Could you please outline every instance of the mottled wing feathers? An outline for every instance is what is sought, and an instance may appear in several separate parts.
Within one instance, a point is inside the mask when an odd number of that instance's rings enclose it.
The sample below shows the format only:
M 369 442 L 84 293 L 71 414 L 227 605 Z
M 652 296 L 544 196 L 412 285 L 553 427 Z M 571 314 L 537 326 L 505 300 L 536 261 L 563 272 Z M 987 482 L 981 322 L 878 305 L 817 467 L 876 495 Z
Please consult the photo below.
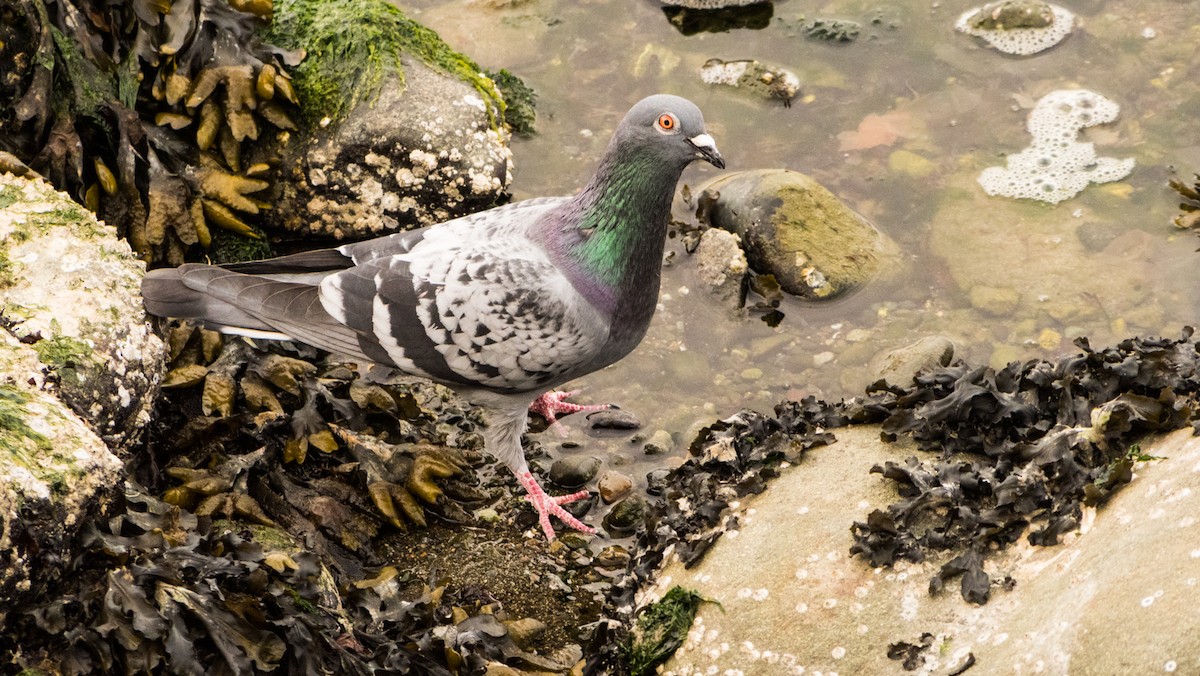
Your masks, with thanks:
M 144 285 L 147 306 L 154 314 L 200 319 L 225 331 L 268 337 L 289 337 L 339 354 L 391 366 L 448 383 L 508 392 L 533 390 L 562 380 L 593 361 L 609 337 L 609 321 L 581 296 L 551 260 L 548 251 L 527 236 L 533 224 L 563 199 L 539 199 L 510 205 L 429 228 L 320 251 L 222 267 L 194 265 L 150 273 Z
M 400 369 L 446 381 L 505 391 L 519 391 L 539 388 L 591 360 L 608 338 L 608 323 L 576 291 L 539 246 L 522 236 L 525 221 L 497 221 L 482 228 L 450 223 L 431 231 L 407 253 L 377 258 L 330 276 L 321 283 L 321 301 L 332 316 L 376 343 Z

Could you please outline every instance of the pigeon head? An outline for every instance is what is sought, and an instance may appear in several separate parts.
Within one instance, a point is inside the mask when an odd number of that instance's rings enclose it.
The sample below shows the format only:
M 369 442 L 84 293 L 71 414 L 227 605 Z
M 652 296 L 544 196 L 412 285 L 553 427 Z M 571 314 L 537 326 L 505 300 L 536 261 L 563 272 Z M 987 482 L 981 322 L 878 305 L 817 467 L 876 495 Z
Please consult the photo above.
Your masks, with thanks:
M 660 155 L 665 159 L 677 163 L 680 168 L 697 159 L 702 159 L 722 169 L 726 166 L 713 139 L 706 131 L 702 113 L 696 105 L 681 97 L 662 94 L 644 98 L 632 107 L 619 125 L 616 138 L 636 142 L 640 149 Z

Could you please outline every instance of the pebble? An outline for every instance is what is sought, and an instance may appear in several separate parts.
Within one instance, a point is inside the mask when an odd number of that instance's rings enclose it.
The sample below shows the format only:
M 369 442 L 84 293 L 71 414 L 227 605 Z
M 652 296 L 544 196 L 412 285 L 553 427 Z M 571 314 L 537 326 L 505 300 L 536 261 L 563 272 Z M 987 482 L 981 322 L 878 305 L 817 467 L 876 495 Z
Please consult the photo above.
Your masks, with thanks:
M 674 441 L 670 433 L 661 429 L 654 432 L 646 442 L 643 447 L 646 455 L 659 455 L 668 453 L 674 449 Z
M 762 369 L 756 367 L 753 367 L 742 370 L 740 374 L 741 378 L 752 381 L 761 379 L 763 375 Z
M 813 355 L 812 358 L 814 366 L 820 367 L 833 361 L 835 357 L 834 353 L 830 351 L 824 351 Z
M 646 492 L 653 496 L 658 496 L 663 494 L 667 487 L 667 480 L 671 471 L 665 468 L 658 468 L 646 474 L 647 485 Z
M 995 317 L 1007 317 L 1011 315 L 1018 305 L 1020 300 L 1020 294 L 1014 289 L 1007 287 L 993 287 L 980 285 L 972 288 L 969 294 L 971 305 L 985 314 Z
M 631 478 L 621 473 L 613 471 L 609 471 L 600 477 L 598 484 L 598 489 L 600 496 L 604 503 L 610 504 L 623 497 L 631 491 L 633 483 Z
M 641 522 L 645 513 L 646 507 L 645 501 L 637 495 L 631 495 L 618 502 L 603 519 L 604 526 L 613 535 L 627 535 L 633 532 Z
M 948 365 L 952 361 L 955 350 L 954 343 L 947 337 L 934 335 L 925 337 L 914 343 L 880 354 L 870 361 L 869 370 L 876 374 L 878 378 L 892 385 L 906 387 L 912 385 L 914 376 L 921 372 Z
M 552 465 L 549 472 L 550 481 L 561 487 L 570 489 L 580 487 L 593 479 L 598 473 L 602 465 L 602 461 L 592 455 L 557 459 Z
M 632 413 L 627 411 L 616 409 L 609 409 L 589 414 L 587 418 L 593 428 L 600 429 L 637 429 L 641 427 L 641 421 Z
M 1039 346 L 1046 350 L 1053 350 L 1059 347 L 1062 342 L 1062 334 L 1050 328 L 1045 328 L 1040 334 L 1037 340 Z
M 619 545 L 610 545 L 599 552 L 596 558 L 596 565 L 605 569 L 613 569 L 622 568 L 627 564 L 631 557 L 627 550 Z

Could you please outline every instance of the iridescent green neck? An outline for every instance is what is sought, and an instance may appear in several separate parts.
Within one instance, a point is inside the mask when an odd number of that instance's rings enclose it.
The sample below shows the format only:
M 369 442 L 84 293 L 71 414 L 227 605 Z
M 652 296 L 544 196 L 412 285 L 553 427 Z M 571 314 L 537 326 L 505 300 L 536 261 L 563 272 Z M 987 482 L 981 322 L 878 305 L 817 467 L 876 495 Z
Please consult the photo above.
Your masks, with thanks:
M 592 275 L 612 287 L 645 283 L 644 275 L 651 272 L 657 277 L 673 191 L 682 170 L 664 166 L 652 156 L 626 159 L 619 162 L 604 162 L 594 178 L 577 198 L 582 209 L 579 230 L 582 238 L 575 250 L 575 257 Z

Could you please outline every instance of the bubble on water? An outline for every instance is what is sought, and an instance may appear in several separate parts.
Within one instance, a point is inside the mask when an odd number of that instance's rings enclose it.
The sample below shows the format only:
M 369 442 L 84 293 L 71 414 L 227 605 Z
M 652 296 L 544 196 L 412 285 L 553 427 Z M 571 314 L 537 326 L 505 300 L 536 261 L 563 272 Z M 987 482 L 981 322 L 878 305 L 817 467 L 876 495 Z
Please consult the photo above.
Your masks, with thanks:
M 1085 90 L 1056 90 L 1039 100 L 1027 119 L 1027 129 L 1033 138 L 1030 147 L 1008 157 L 1005 167 L 987 167 L 977 179 L 987 194 L 1057 203 L 1075 195 L 1091 183 L 1104 183 L 1122 179 L 1133 170 L 1134 160 L 1097 157 L 1092 143 L 1075 141 L 1078 132 L 1085 127 L 1112 122 L 1117 118 L 1120 108 L 1116 103 L 1096 93 Z

